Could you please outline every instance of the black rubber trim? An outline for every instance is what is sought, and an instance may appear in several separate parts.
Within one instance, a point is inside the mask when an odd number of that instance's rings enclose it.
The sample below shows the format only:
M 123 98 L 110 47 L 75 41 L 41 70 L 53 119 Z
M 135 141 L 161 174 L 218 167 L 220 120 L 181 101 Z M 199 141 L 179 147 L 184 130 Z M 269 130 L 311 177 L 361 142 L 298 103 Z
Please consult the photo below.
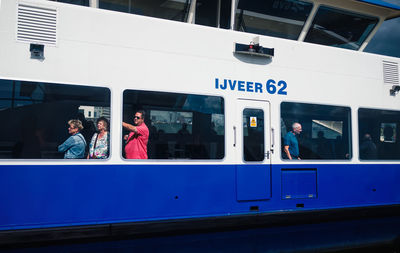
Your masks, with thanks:
M 176 234 L 181 234 L 225 231 L 260 228 L 297 225 L 350 220 L 355 220 L 395 216 L 399 216 L 400 212 L 400 205 L 332 209 L 326 210 L 298 211 L 285 211 L 277 213 L 255 213 L 243 215 L 235 215 L 214 217 L 182 219 L 167 220 L 143 222 L 121 223 L 116 223 L 101 225 L 75 226 L 51 228 L 11 230 L 7 231 L 0 231 L 0 248 L 36 246 L 43 244 L 71 243 L 98 240 L 117 240 L 138 238 Z

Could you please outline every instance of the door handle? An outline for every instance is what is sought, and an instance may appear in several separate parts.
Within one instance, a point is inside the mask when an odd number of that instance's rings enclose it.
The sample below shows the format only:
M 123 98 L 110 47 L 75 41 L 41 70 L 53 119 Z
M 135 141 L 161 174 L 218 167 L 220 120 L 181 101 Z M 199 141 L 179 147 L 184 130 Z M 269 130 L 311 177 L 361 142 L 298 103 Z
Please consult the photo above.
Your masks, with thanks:
M 275 132 L 274 128 L 271 128 L 271 150 L 272 154 L 274 152 L 275 140 Z
M 236 147 L 236 127 L 234 126 L 233 125 L 234 137 L 233 147 Z

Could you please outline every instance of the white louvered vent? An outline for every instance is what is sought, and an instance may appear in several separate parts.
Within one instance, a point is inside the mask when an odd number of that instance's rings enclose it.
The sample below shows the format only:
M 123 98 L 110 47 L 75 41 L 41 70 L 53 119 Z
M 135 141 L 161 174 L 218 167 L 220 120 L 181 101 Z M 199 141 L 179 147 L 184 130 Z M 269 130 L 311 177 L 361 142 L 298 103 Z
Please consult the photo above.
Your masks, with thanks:
M 384 84 L 397 85 L 399 85 L 399 70 L 398 63 L 395 62 L 383 61 L 383 72 Z
M 18 8 L 17 36 L 17 41 L 33 43 L 48 45 L 56 45 L 57 41 L 57 9 L 46 8 L 39 6 L 35 6 L 22 3 L 18 3 Z

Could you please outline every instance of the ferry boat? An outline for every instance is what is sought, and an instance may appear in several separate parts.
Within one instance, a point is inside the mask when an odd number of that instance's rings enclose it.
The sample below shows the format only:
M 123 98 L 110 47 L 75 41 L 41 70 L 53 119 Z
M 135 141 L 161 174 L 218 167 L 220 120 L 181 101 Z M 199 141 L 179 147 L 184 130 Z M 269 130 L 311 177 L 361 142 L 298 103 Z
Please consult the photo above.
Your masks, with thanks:
M 400 177 L 400 109 L 399 58 L 362 52 L 384 21 L 400 16 L 400 5 L 379 0 L 164 0 L 75 0 L 54 2 L 41 0 L 2 0 L 0 4 L 0 179 L 0 246 L 16 243 L 88 238 L 102 238 L 191 229 L 199 230 L 218 227 L 259 226 L 339 219 L 393 215 L 398 213 L 400 201 L 399 181 Z M 87 145 L 93 140 L 96 122 L 101 116 L 109 121 L 108 157 L 104 159 L 66 159 L 58 148 L 70 135 L 67 122 L 78 118 L 84 127 L 81 133 Z M 134 116 L 140 110 L 149 132 L 146 152 L 148 159 L 128 159 L 125 152 L 127 128 L 122 127 L 123 121 L 134 127 Z M 285 149 L 298 146 L 298 153 L 289 159 Z M 292 133 L 295 144 L 289 144 L 286 136 Z

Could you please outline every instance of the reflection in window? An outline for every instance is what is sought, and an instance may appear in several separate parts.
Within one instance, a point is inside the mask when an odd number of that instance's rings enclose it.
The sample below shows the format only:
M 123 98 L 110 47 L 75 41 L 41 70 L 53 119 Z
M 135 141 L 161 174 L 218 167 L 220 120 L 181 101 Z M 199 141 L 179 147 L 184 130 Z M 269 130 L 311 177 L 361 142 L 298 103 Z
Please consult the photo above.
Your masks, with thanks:
M 110 91 L 105 88 L 83 86 L 7 80 L 0 80 L 0 116 L 3 120 L 4 124 L 0 124 L 0 159 L 54 159 L 63 158 L 63 153 L 59 153 L 57 150 L 58 145 L 62 144 L 69 136 L 67 122 L 71 119 L 79 119 L 82 121 L 84 128 L 81 132 L 85 138 L 88 144 L 95 131 L 95 122 L 97 118 L 88 118 L 88 110 L 99 111 L 99 116 L 103 116 L 109 119 L 110 115 Z
M 396 129 L 397 127 L 396 123 L 381 123 L 380 140 L 382 142 L 396 143 Z
M 271 36 L 296 40 L 298 37 L 312 8 L 312 3 L 295 0 L 240 0 L 237 7 L 235 24 L 237 30 L 247 32 Z
M 322 134 L 325 138 L 330 139 L 335 139 L 341 136 L 342 136 L 343 125 L 343 121 L 337 121 L 317 120 L 313 120 L 312 123 L 312 138 L 318 138 L 318 136 Z
M 192 130 L 193 112 L 181 112 L 154 110 L 150 110 L 150 116 L 152 124 L 157 129 L 169 134 L 172 133 L 183 133 L 192 134 Z
M 281 142 L 283 147 L 283 138 L 287 132 L 292 130 L 292 124 L 298 121 L 302 126 L 302 131 L 300 135 L 296 137 L 298 140 L 300 155 L 301 159 L 351 159 L 351 115 L 350 108 L 345 107 L 309 104 L 285 102 L 281 104 Z M 282 157 L 284 157 L 284 153 L 282 149 Z
M 163 1 L 157 0 L 99 0 L 99 8 L 111 10 L 136 14 L 147 16 L 160 18 L 178 21 L 186 21 L 190 5 L 190 0 L 167 0 Z
M 263 161 L 264 159 L 264 111 L 260 109 L 247 109 L 249 108 L 243 110 L 243 148 L 244 148 L 243 152 L 245 161 Z
M 362 44 L 378 22 L 378 18 L 369 17 L 346 11 L 339 10 L 327 7 L 320 7 L 317 12 L 309 31 L 304 41 L 313 43 L 349 49 L 358 50 Z
M 222 159 L 224 156 L 224 138 L 225 134 L 224 113 L 224 101 L 222 97 L 160 92 L 126 90 L 124 93 L 123 121 L 132 124 L 132 117 L 137 110 L 144 110 L 146 114 L 145 122 L 150 132 L 147 149 L 149 159 Z
M 359 108 L 359 145 L 360 159 L 367 160 L 400 160 L 400 141 L 398 140 L 400 123 L 400 112 L 398 111 L 380 110 Z
M 89 0 L 50 0 L 52 1 L 65 3 L 79 5 L 85 6 L 89 6 Z

